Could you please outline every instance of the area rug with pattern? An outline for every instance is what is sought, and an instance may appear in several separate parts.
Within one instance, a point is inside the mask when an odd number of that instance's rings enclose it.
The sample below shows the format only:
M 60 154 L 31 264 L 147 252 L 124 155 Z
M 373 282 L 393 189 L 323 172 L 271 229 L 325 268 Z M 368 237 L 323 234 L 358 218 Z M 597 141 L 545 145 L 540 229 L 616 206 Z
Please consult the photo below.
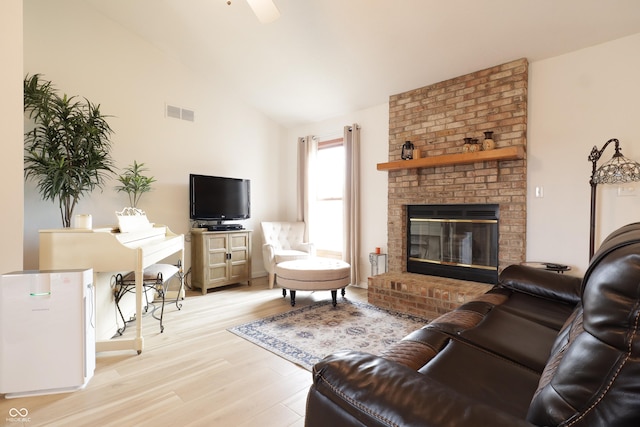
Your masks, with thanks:
M 329 301 L 321 302 L 230 328 L 229 331 L 310 371 L 312 366 L 326 356 L 341 350 L 356 350 L 378 355 L 390 345 L 400 340 L 410 332 L 425 325 L 429 320 L 420 317 L 384 309 L 366 303 L 342 300 L 335 308 Z

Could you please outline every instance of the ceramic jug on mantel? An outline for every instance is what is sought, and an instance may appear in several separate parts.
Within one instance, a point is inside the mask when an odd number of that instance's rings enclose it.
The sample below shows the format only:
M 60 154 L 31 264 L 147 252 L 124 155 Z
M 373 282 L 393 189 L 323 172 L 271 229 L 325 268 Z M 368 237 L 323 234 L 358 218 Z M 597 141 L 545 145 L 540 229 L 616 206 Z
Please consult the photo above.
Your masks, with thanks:
M 493 139 L 492 134 L 493 136 L 493 131 L 486 131 L 485 133 L 484 131 L 485 138 L 482 144 L 483 150 L 491 150 L 495 148 L 495 142 Z

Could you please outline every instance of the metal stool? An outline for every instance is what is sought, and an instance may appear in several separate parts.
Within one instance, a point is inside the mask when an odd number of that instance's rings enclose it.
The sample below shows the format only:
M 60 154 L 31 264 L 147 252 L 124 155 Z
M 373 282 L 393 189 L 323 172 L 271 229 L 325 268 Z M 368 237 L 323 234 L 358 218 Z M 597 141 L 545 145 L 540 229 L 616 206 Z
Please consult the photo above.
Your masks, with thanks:
M 160 322 L 160 332 L 164 332 L 163 318 L 166 294 L 168 283 L 170 278 L 177 274 L 180 280 L 180 289 L 176 298 L 176 307 L 180 310 L 182 306 L 178 301 L 182 293 L 183 285 L 183 281 L 180 266 L 176 266 L 169 264 L 153 264 L 143 271 L 143 291 L 145 298 L 146 304 L 144 308 L 144 313 L 148 312 L 149 305 L 154 303 L 149 301 L 147 290 L 153 290 L 161 300 L 161 309 L 159 318 L 155 315 L 156 307 L 152 309 L 152 316 Z M 118 334 L 122 336 L 128 323 L 134 320 L 126 321 L 119 304 L 124 295 L 128 293 L 135 293 L 135 272 L 130 272 L 124 275 L 118 273 L 115 277 L 115 287 L 114 296 L 117 309 L 123 322 L 123 327 L 118 329 Z

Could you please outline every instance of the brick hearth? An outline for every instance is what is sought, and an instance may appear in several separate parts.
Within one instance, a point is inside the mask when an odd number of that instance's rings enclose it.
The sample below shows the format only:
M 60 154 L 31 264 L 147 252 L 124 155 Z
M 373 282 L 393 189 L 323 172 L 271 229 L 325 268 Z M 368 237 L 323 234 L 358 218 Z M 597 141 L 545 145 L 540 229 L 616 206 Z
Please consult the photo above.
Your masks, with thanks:
M 526 158 L 521 160 L 489 161 L 470 164 L 390 171 L 388 172 L 388 227 L 389 279 L 369 283 L 369 301 L 373 304 L 407 312 L 419 309 L 430 309 L 422 298 L 426 295 L 445 292 L 448 298 L 442 298 L 440 309 L 444 309 L 467 297 L 468 292 L 455 290 L 464 282 L 473 288 L 474 283 L 434 277 L 406 273 L 406 204 L 498 203 L 500 208 L 499 239 L 499 269 L 526 260 Z M 401 148 L 405 141 L 411 141 L 424 157 L 462 152 L 463 138 L 472 137 L 482 141 L 484 131 L 493 131 L 497 148 L 517 145 L 526 147 L 528 63 L 526 59 L 521 59 L 428 86 L 391 96 L 389 102 L 389 161 L 400 160 Z
M 492 287 L 492 285 L 424 275 L 404 272 L 406 273 L 388 273 L 368 278 L 368 299 L 370 303 L 380 307 L 430 318 L 431 319 L 452 310 L 484 293 Z

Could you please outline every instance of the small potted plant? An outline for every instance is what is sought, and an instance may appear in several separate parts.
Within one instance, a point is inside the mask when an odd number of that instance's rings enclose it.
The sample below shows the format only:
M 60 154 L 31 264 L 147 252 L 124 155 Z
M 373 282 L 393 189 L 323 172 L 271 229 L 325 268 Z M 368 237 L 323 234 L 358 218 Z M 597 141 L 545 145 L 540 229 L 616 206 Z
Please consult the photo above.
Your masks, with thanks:
M 118 192 L 127 192 L 129 199 L 130 207 L 137 208 L 137 205 L 142 195 L 143 194 L 152 190 L 151 184 L 156 181 L 153 177 L 144 176 L 143 172 L 145 172 L 149 169 L 144 168 L 144 163 L 139 164 L 134 160 L 133 165 L 128 166 L 122 174 L 117 177 L 118 181 L 122 184 L 115 187 Z

